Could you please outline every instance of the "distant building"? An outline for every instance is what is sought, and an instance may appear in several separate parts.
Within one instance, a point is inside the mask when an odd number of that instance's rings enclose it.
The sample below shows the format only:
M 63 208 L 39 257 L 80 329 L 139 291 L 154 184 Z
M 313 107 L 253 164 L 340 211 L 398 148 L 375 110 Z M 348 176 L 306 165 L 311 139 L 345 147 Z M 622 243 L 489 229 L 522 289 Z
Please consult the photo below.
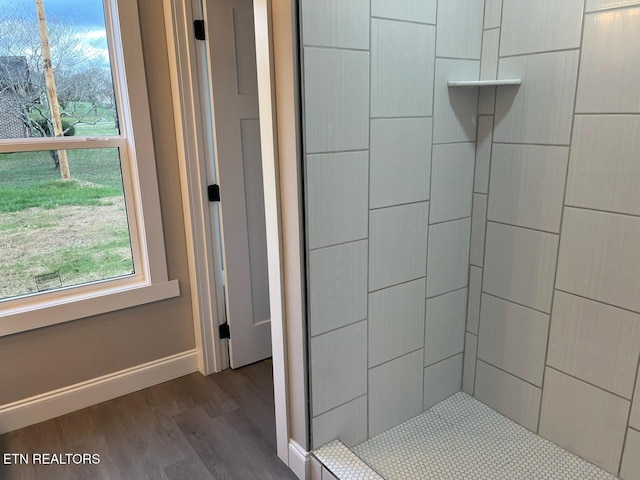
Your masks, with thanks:
M 22 56 L 0 56 L 0 105 L 2 106 L 0 110 L 0 139 L 15 138 L 22 138 L 29 137 L 30 132 L 27 125 L 19 116 L 19 112 L 25 109 L 24 98 L 18 92 L 29 88 L 30 80 L 30 74 L 26 57 Z M 22 114 L 27 118 L 27 111 Z

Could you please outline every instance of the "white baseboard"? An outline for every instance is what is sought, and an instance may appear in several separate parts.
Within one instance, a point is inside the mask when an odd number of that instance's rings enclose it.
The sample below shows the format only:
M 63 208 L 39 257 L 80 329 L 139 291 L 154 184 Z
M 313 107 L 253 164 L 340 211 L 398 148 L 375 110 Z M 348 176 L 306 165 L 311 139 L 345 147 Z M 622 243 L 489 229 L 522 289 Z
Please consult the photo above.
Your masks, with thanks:
M 309 480 L 311 476 L 310 454 L 300 445 L 295 440 L 291 439 L 289 441 L 289 467 L 296 475 L 301 480 Z
M 194 349 L 83 382 L 5 405 L 0 406 L 0 434 L 15 430 L 81 409 L 198 371 L 197 351 Z

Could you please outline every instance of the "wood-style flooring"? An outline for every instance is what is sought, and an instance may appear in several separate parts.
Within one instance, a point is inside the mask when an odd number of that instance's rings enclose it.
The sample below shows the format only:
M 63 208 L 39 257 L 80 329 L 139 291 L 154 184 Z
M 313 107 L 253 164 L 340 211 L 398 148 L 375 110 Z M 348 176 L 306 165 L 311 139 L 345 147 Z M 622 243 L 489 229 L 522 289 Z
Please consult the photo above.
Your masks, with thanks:
M 267 360 L 236 370 L 227 370 L 219 374 L 206 377 L 196 373 L 57 418 L 0 436 L 0 479 L 5 480 L 142 480 L 146 479 L 171 480 L 227 479 L 232 480 L 273 479 L 297 479 L 276 454 L 274 403 L 271 360 Z M 88 453 L 100 455 L 100 463 L 96 465 L 3 465 L 3 453 Z

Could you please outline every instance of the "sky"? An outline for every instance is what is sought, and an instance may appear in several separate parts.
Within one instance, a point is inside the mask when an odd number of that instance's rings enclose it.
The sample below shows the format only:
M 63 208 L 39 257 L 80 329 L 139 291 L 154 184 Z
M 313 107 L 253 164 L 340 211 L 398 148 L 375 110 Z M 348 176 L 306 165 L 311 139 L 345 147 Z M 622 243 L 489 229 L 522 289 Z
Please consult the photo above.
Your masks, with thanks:
M 45 9 L 47 16 L 70 15 L 77 21 L 78 25 L 90 29 L 99 28 L 104 29 L 104 17 L 102 0 L 44 0 Z M 0 7 L 9 7 L 13 5 L 25 4 L 33 8 L 35 14 L 34 0 L 0 0 Z
M 106 41 L 104 13 L 102 0 L 44 0 L 45 12 L 48 20 L 53 20 L 57 18 L 68 18 L 80 32 L 78 48 L 84 55 L 92 57 L 99 57 L 107 64 L 109 58 Z M 10 9 L 19 6 L 23 6 L 32 11 L 35 19 L 35 0 L 0 0 L 0 21 L 2 21 L 2 9 Z M 55 45 L 52 44 L 52 53 L 55 58 Z

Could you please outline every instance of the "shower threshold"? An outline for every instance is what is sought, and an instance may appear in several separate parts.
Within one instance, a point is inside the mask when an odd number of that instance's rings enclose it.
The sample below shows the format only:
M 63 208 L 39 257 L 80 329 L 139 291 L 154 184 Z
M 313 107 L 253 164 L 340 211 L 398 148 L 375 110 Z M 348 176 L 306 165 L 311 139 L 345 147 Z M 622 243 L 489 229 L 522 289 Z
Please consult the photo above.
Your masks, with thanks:
M 616 477 L 528 430 L 464 393 L 457 393 L 423 413 L 350 449 L 337 440 L 315 450 L 312 454 L 339 480 L 371 479 L 400 480 L 450 479 L 455 480 L 518 480 L 522 479 L 585 480 L 615 480 Z

